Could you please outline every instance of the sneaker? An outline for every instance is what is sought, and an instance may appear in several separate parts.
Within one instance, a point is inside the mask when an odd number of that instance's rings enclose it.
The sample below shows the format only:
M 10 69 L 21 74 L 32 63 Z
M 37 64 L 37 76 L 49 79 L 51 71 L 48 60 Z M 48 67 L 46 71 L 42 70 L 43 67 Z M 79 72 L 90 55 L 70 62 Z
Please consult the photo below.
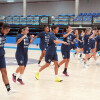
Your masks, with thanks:
M 24 85 L 24 82 L 22 81 L 23 80 L 18 78 L 17 81 L 22 85 Z
M 82 59 L 81 58 L 80 55 L 77 55 L 78 60 Z
M 13 72 L 12 77 L 13 82 L 16 82 L 16 77 Z
M 88 68 L 87 64 L 85 64 L 84 63 L 83 68 Z
M 97 52 L 96 56 L 99 57 L 100 56 Z
M 58 82 L 62 82 L 63 80 L 58 77 L 55 77 L 55 81 Z
M 99 63 L 97 59 L 96 61 L 96 65 L 99 65 Z
M 14 93 L 17 93 L 19 91 L 13 90 L 9 90 L 11 91 L 7 92 L 9 96 L 10 95 Z
M 36 74 L 35 77 L 38 81 L 39 79 L 39 72 L 34 73 Z
M 64 75 L 68 77 L 69 77 L 69 76 L 67 72 L 65 73 L 63 72 Z

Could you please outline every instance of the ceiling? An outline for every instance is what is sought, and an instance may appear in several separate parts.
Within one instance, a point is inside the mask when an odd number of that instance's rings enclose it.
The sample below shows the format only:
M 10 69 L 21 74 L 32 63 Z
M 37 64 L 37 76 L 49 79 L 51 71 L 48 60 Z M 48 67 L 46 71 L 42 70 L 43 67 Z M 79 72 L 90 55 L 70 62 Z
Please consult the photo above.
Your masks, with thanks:
M 58 1 L 76 1 L 74 0 L 25 0 L 28 2 L 42 2 L 47 1 L 45 2 L 50 2 L 55 1 L 53 2 Z M 6 1 L 14 1 L 14 3 L 17 2 L 23 2 L 23 0 L 0 0 L 0 3 L 9 3 Z

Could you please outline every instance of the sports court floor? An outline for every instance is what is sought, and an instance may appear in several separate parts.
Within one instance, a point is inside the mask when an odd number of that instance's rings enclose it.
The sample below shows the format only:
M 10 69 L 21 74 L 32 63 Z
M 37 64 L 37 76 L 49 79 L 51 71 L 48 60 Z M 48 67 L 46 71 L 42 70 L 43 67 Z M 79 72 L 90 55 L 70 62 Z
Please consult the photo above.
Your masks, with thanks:
M 100 100 L 100 65 L 97 66 L 95 63 L 93 58 L 90 60 L 88 69 L 84 69 L 83 66 L 83 65 L 77 57 L 73 57 L 73 53 L 71 53 L 71 58 L 68 70 L 68 72 L 70 76 L 68 77 L 64 76 L 62 73 L 64 66 L 63 64 L 59 69 L 59 75 L 63 80 L 63 82 L 59 83 L 55 82 L 54 79 L 55 75 L 54 74 L 54 68 L 55 67 L 51 66 L 40 73 L 40 80 L 36 80 L 35 77 L 35 70 L 36 72 L 39 68 L 37 64 L 38 60 L 42 51 L 38 50 L 38 47 L 31 45 L 30 49 L 31 48 L 36 48 L 33 50 L 29 49 L 29 61 L 27 67 L 23 76 L 23 81 L 26 83 L 23 86 L 17 83 L 16 84 L 12 82 L 12 73 L 15 72 L 15 71 L 18 66 L 16 62 L 15 57 L 16 45 L 14 44 L 6 44 L 6 49 L 5 47 L 6 52 L 6 56 L 7 68 L 8 74 L 12 89 L 18 90 L 18 93 L 13 94 L 9 96 L 6 92 L 6 89 L 2 81 L 2 78 L 0 74 L 0 100 Z M 58 53 L 59 61 L 63 60 L 62 59 L 61 53 L 59 50 Z M 42 65 L 45 63 L 44 60 L 43 60 L 41 64 Z M 100 62 L 100 58 L 99 56 L 99 60 Z

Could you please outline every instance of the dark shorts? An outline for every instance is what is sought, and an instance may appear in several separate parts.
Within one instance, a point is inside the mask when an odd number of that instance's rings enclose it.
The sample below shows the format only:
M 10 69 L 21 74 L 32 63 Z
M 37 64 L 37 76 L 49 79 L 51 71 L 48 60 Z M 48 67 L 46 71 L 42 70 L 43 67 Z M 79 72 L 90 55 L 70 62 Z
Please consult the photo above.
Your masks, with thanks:
M 91 49 L 94 49 L 95 47 L 95 43 L 91 43 Z
M 46 53 L 45 58 L 46 63 L 51 63 L 51 61 L 58 61 L 58 57 L 57 54 L 53 55 L 49 55 L 47 54 Z
M 23 66 L 25 66 L 26 67 L 28 59 L 28 55 L 16 55 L 16 58 L 18 65 Z
M 78 46 L 78 48 L 83 48 L 83 43 L 79 43 Z
M 70 59 L 70 50 L 66 51 L 61 51 L 63 59 Z
M 89 54 L 91 49 L 88 47 L 84 47 L 84 54 Z
M 71 44 L 70 47 L 70 49 L 74 49 L 73 50 L 77 49 L 76 45 L 75 44 Z
M 47 49 L 47 47 L 43 45 L 39 45 L 39 46 L 41 50 L 42 51 Z
M 0 68 L 6 68 L 6 65 L 5 56 L 0 56 Z

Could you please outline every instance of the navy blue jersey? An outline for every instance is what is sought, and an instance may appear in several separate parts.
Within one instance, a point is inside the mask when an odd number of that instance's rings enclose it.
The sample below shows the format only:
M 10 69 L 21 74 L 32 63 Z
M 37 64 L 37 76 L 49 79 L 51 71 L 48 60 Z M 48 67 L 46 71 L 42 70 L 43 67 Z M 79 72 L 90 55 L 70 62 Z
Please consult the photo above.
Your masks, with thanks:
M 83 43 L 83 40 L 84 40 L 82 36 L 81 35 L 80 33 L 79 35 L 79 41 L 80 39 L 79 43 Z M 82 42 L 80 42 L 81 40 Z
M 88 48 L 90 48 L 90 39 L 88 38 L 92 35 L 89 35 L 85 34 L 84 37 L 84 46 Z
M 63 38 L 63 41 L 68 43 L 68 45 L 62 44 L 61 51 L 65 51 L 70 49 L 70 47 L 72 40 L 72 34 L 69 34 L 67 37 Z M 67 32 L 63 32 L 65 33 L 63 35 L 67 34 Z
M 95 35 L 94 37 L 90 39 L 91 44 L 95 44 Z M 93 33 L 90 34 L 93 35 Z
M 100 46 L 100 36 L 99 34 L 96 38 L 97 46 L 98 49 Z
M 56 53 L 56 43 L 55 45 L 54 40 L 57 40 L 57 38 L 54 33 L 51 32 L 49 36 L 49 38 L 48 47 L 46 51 L 46 55 L 55 55 Z
M 22 55 L 27 54 L 28 50 L 28 47 L 30 43 L 30 39 L 31 38 L 27 37 L 25 38 L 18 44 L 17 45 L 17 49 L 16 53 Z M 19 41 L 17 40 L 24 36 L 23 34 L 18 34 L 16 38 L 16 41 Z
M 74 43 L 76 43 L 76 35 L 72 33 L 71 32 L 72 38 L 71 39 L 73 40 L 70 40 Z
M 0 56 L 6 55 L 5 54 L 4 46 L 6 39 L 6 38 L 4 34 L 3 33 L 2 34 L 0 30 Z
M 43 49 L 48 47 L 49 36 L 49 32 L 47 33 L 44 31 L 40 33 L 39 32 L 38 36 L 40 39 L 40 48 L 42 49 L 43 47 Z

